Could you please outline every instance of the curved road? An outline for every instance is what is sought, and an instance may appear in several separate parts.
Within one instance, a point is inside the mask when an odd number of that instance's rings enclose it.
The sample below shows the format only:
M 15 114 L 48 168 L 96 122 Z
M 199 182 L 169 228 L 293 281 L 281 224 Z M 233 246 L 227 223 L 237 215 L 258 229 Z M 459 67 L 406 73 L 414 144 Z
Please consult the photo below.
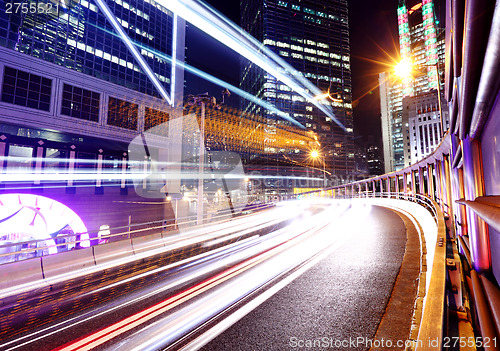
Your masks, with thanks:
M 346 233 L 350 238 L 343 245 L 236 323 L 201 349 L 205 351 L 230 351 L 307 350 L 364 350 L 369 348 L 383 316 L 401 265 L 407 239 L 405 226 L 401 218 L 391 210 L 373 206 L 370 215 L 362 220 L 352 222 Z M 412 313 L 412 306 L 399 306 L 398 311 L 407 315 L 408 325 L 390 326 L 401 330 L 400 335 L 408 335 Z M 417 292 L 415 283 L 413 291 Z M 390 340 L 395 344 L 398 340 Z
M 165 259 L 143 261 L 154 266 L 125 266 L 136 272 L 134 276 L 120 270 L 110 284 L 106 279 L 88 277 L 83 284 L 70 281 L 67 288 L 34 298 L 3 309 L 11 311 L 8 318 L 0 318 L 0 323 L 25 328 L 5 330 L 0 335 L 6 337 L 0 344 L 0 349 L 52 349 L 62 345 L 69 350 L 83 349 L 116 350 L 179 350 L 183 344 L 188 349 L 258 351 L 308 349 L 364 350 L 374 337 L 388 302 L 405 253 L 406 229 L 403 220 L 393 211 L 386 209 L 340 202 L 332 205 L 285 204 L 280 208 L 234 222 L 251 220 L 250 228 L 225 237 L 237 242 L 189 259 L 179 267 L 165 264 Z M 397 307 L 400 322 L 386 335 L 408 337 L 413 303 L 412 291 L 416 292 L 416 281 L 409 279 L 406 305 Z M 274 218 L 283 212 L 294 218 L 288 225 L 273 224 L 270 233 L 259 236 L 254 218 Z M 219 245 L 219 240 L 203 238 L 203 245 Z M 419 265 L 418 251 L 413 260 Z M 36 310 L 43 314 L 37 321 Z

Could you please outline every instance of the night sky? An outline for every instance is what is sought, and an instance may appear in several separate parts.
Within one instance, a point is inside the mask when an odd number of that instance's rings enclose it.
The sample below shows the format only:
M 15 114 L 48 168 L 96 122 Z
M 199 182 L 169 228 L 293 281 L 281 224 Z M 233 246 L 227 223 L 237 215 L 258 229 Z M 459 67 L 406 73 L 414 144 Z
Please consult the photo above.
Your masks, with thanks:
M 397 8 L 398 0 L 380 0 L 376 1 L 356 0 L 348 0 L 351 53 L 352 83 L 354 107 L 354 120 L 355 134 L 365 141 L 370 140 L 381 146 L 380 106 L 378 86 L 378 73 L 390 70 L 388 65 L 393 64 L 398 57 L 399 49 L 397 20 Z M 237 86 L 238 85 L 239 65 L 238 56 L 213 40 L 209 39 L 192 26 L 188 26 L 186 37 L 187 57 L 188 63 Z M 237 24 L 239 23 L 239 0 L 207 0 L 206 2 Z M 195 94 L 207 91 L 215 96 L 220 96 L 219 88 L 215 88 L 188 74 L 186 78 L 188 82 L 186 94 Z M 236 106 L 236 98 L 230 99 L 229 104 Z M 436 4 L 438 15 L 441 9 L 440 5 Z M 190 91 L 194 85 L 199 91 Z

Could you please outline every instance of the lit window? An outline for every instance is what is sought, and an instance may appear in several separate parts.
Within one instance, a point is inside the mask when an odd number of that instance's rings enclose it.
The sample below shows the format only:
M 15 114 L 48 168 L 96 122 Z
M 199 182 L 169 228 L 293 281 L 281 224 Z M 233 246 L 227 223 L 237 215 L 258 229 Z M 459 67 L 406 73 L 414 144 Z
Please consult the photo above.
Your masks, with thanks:
M 147 107 L 145 109 L 144 126 L 144 130 L 150 132 L 164 136 L 168 136 L 168 127 L 167 123 L 169 119 L 169 114 L 165 112 L 151 108 Z
M 108 115 L 107 124 L 133 130 L 137 130 L 138 110 L 138 105 L 130 102 L 111 97 L 110 96 L 108 107 Z

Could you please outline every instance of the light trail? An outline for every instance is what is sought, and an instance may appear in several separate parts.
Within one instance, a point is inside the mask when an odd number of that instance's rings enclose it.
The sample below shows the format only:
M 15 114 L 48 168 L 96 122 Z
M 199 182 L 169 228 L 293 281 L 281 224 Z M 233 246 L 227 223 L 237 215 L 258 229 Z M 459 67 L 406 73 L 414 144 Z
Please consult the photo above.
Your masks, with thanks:
M 159 0 L 157 2 L 178 16 L 189 22 L 237 53 L 254 63 L 278 79 L 319 109 L 345 131 L 347 131 L 346 127 L 337 119 L 330 106 L 324 104 L 313 97 L 323 93 L 298 71 L 272 51 L 233 23 L 206 5 L 190 0 Z M 184 63 L 178 62 L 162 53 L 157 52 L 148 47 L 131 41 L 121 28 L 114 28 L 119 32 L 119 36 L 130 49 L 131 45 L 135 51 L 139 47 L 160 56 L 173 64 L 175 63 L 187 70 L 222 87 L 227 88 L 231 91 L 274 112 L 281 117 L 302 128 L 304 126 L 284 112 L 269 103 L 219 79 Z M 148 75 L 157 88 L 156 77 Z M 142 68 L 146 67 L 146 74 L 150 67 L 141 65 Z M 115 25 L 122 26 L 117 21 Z M 170 97 L 166 101 L 171 102 Z
M 270 74 L 289 86 L 294 91 L 300 95 L 323 112 L 345 131 L 347 131 L 346 127 L 338 121 L 332 110 L 326 107 L 313 97 L 323 93 L 306 78 L 272 51 L 233 23 L 202 3 L 191 0 L 157 0 L 158 3 L 175 13 L 250 61 L 256 64 Z
M 2 182 L 31 182 L 35 180 L 44 181 L 66 181 L 70 180 L 77 181 L 114 180 L 142 180 L 147 177 L 155 175 L 162 175 L 161 179 L 174 179 L 193 180 L 200 179 L 213 180 L 212 174 L 205 174 L 201 176 L 197 173 L 189 173 L 175 174 L 169 173 L 165 175 L 158 173 L 140 173 L 124 175 L 121 173 L 97 173 L 93 172 L 85 173 L 55 173 L 11 172 L 13 173 L 6 172 L 2 178 Z M 264 175 L 236 175 L 232 174 L 222 177 L 225 179 L 277 179 L 300 180 L 313 180 L 318 181 L 324 179 L 319 177 L 282 176 Z M 160 179 L 150 179 L 155 181 L 160 182 Z
M 313 251 L 319 249 L 324 249 L 325 242 L 320 238 L 315 239 L 316 232 L 332 220 L 332 214 L 340 215 L 341 211 L 335 208 L 315 216 L 315 225 L 311 227 L 308 220 L 277 231 L 269 241 L 262 237 L 259 245 L 252 248 L 257 255 L 201 283 L 121 321 L 103 329 L 70 345 L 63 347 L 57 350 L 90 350 L 101 345 L 130 330 L 145 324 L 178 306 L 203 294 L 208 295 L 198 300 L 176 312 L 165 321 L 153 322 L 153 328 L 165 329 L 165 322 L 169 333 L 155 333 L 146 340 L 138 341 L 136 336 L 138 332 L 134 333 L 132 345 L 128 339 L 126 343 L 129 350 L 133 344 L 137 350 L 147 347 L 153 349 L 159 347 L 156 343 L 160 340 L 165 346 L 165 338 L 171 340 L 187 330 L 194 324 L 198 324 L 200 316 L 207 317 L 207 313 L 213 314 L 213 310 L 219 310 L 234 302 L 234 293 L 229 297 L 221 292 L 234 289 L 238 298 L 242 298 L 242 291 L 252 291 L 257 286 L 261 285 L 295 266 L 296 262 L 308 259 Z M 293 247 L 297 248 L 293 252 L 276 262 L 267 264 L 265 268 L 251 274 L 252 279 L 248 279 L 251 270 Z M 145 326 L 139 333 L 149 334 L 151 326 Z M 222 284 L 230 284 L 231 287 L 220 288 L 216 291 L 208 293 Z M 230 280 L 245 273 L 246 278 L 240 277 L 236 283 Z M 322 235 L 331 239 L 336 237 L 329 233 Z M 296 245 L 309 239 L 309 245 Z M 275 268 L 268 271 L 270 265 Z M 312 244 L 313 238 L 316 244 Z M 246 253 L 250 257 L 254 255 Z M 212 301 L 215 297 L 218 301 Z M 267 271 L 264 275 L 262 271 Z M 260 278 L 256 281 L 256 276 Z M 206 302 L 207 298 L 211 302 Z M 207 308 L 212 312 L 207 312 Z
M 173 60 L 171 56 L 165 54 L 141 43 L 130 40 L 134 45 L 163 59 L 169 62 L 174 63 L 179 67 L 184 69 L 186 71 L 194 74 L 199 77 L 204 79 L 221 87 L 226 88 L 233 93 L 240 96 L 261 106 L 268 110 L 273 112 L 284 119 L 289 121 L 300 128 L 305 129 L 303 125 L 288 115 L 287 113 L 280 110 L 275 106 L 266 101 L 259 98 L 223 80 L 218 78 L 184 62 L 177 61 Z M 120 35 L 101 27 L 94 23 L 89 22 L 89 24 L 100 30 L 116 37 L 121 38 Z
M 167 282 L 147 293 L 138 292 L 135 297 L 120 301 L 113 302 L 113 306 L 105 310 L 92 310 L 79 317 L 74 317 L 20 338 L 1 345 L 2 349 L 8 346 L 12 346 L 7 350 L 16 350 L 55 334 L 89 321 L 93 319 L 118 310 L 161 293 L 211 272 L 216 271 L 223 267 L 231 266 L 235 264 L 283 243 L 300 234 L 310 225 L 303 223 L 302 227 L 296 226 L 291 229 L 286 227 L 269 234 L 264 237 L 254 236 L 221 248 L 166 266 L 159 267 L 153 271 L 147 272 L 121 282 L 89 292 L 87 295 L 137 280 L 144 279 L 154 274 L 180 266 L 191 267 L 195 269 L 183 275 L 177 276 L 173 282 Z M 41 287 L 31 283 L 28 290 L 40 288 L 59 283 L 66 280 L 90 274 L 98 270 L 104 270 L 157 254 L 163 251 L 173 251 L 175 245 L 181 246 L 187 242 L 183 239 L 193 240 L 192 243 L 201 240 L 206 240 L 235 231 L 235 228 L 254 227 L 256 222 L 261 223 L 269 220 L 268 226 L 273 227 L 279 222 L 278 218 L 285 216 L 290 219 L 299 217 L 304 211 L 303 205 L 297 202 L 275 210 L 243 217 L 239 220 L 221 223 L 221 224 L 204 228 L 198 228 L 173 239 L 173 246 L 168 246 L 131 257 L 117 259 L 110 263 L 82 270 L 73 274 L 66 274 L 41 282 Z M 9 295 L 6 290 L 1 291 L 3 298 L 12 294 L 19 294 L 26 290 L 21 287 L 8 289 Z M 201 262 L 206 262 L 206 266 L 200 267 Z M 200 234 L 208 229 L 209 233 Z
M 40 289 L 50 285 L 55 285 L 64 281 L 74 279 L 100 271 L 110 269 L 129 264 L 137 260 L 160 254 L 164 252 L 171 251 L 184 247 L 205 241 L 214 240 L 222 236 L 229 235 L 237 231 L 244 231 L 255 227 L 257 223 L 271 225 L 299 216 L 302 212 L 299 202 L 282 207 L 278 207 L 267 211 L 252 214 L 233 220 L 215 224 L 207 227 L 188 229 L 176 236 L 168 239 L 164 246 L 151 250 L 145 252 L 141 252 L 128 257 L 124 257 L 94 266 L 89 267 L 70 273 L 62 274 L 52 278 L 46 278 L 41 281 L 35 281 L 11 288 L 0 290 L 0 299 L 4 299 L 9 296 L 32 290 Z M 105 257 L 103 261 L 108 261 Z
M 290 117 L 287 113 L 280 110 L 275 106 L 266 101 L 259 98 L 223 80 L 218 78 L 184 62 L 179 62 L 172 59 L 172 57 L 143 44 L 138 42 L 132 41 L 134 45 L 163 59 L 174 64 L 174 61 L 176 65 L 182 68 L 186 71 L 217 85 L 223 88 L 227 88 L 231 92 L 257 104 L 285 119 L 289 121 L 300 128 L 305 129 L 303 125 L 294 119 Z M 121 38 L 118 34 L 101 27 L 94 23 L 88 22 L 91 25 L 98 29 L 116 37 Z
M 122 26 L 118 21 L 115 15 L 111 11 L 104 1 L 100 0 L 95 0 L 95 2 L 101 11 L 102 11 L 113 27 L 119 34 L 119 35 L 122 40 L 151 81 L 158 91 L 167 102 L 171 105 L 173 104 L 173 96 L 169 96 L 165 89 L 147 63 L 137 49 L 137 48 L 125 32 Z M 171 85 L 176 85 L 172 78 Z M 174 46 L 176 38 L 174 38 Z
M 55 182 L 80 181 L 92 182 L 97 180 L 106 181 L 119 181 L 124 180 L 141 181 L 147 178 L 152 182 L 157 183 L 171 179 L 196 180 L 201 177 L 206 180 L 223 179 L 255 179 L 275 179 L 320 181 L 321 177 L 290 176 L 280 175 L 240 174 L 230 172 L 233 168 L 234 164 L 219 164 L 217 168 L 210 164 L 205 165 L 206 172 L 200 176 L 198 169 L 199 163 L 184 162 L 180 163 L 151 161 L 147 171 L 145 171 L 143 162 L 132 160 L 127 162 L 129 170 L 126 174 L 122 172 L 121 166 L 110 170 L 104 169 L 98 173 L 95 169 L 99 166 L 114 165 L 113 161 L 77 159 L 72 160 L 44 159 L 47 168 L 26 170 L 22 169 L 6 169 L 2 174 L 2 183 L 39 182 Z M 10 156 L 0 157 L 0 162 L 27 164 L 37 162 L 37 158 L 29 158 Z M 56 170 L 49 167 L 53 165 L 69 164 L 71 163 L 82 165 L 92 169 L 88 170 L 82 169 L 71 170 L 63 168 Z M 159 169 L 171 169 L 178 170 L 177 172 L 167 171 L 163 172 Z M 102 186 L 106 186 L 105 182 Z

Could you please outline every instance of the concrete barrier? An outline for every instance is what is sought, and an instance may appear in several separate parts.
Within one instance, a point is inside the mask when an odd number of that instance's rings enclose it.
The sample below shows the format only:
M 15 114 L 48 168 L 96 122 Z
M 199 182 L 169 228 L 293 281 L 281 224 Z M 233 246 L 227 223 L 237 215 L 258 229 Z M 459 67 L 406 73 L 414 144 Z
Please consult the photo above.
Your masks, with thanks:
M 132 239 L 132 247 L 135 254 L 162 247 L 164 247 L 163 239 L 161 233 L 153 234 L 145 236 L 137 237 Z
M 37 281 L 43 281 L 41 258 L 33 258 L 31 259 L 25 260 L 17 262 L 14 264 L 10 264 L 0 265 L 0 289 L 5 289 L 32 282 Z
M 78 271 L 78 270 L 89 267 L 94 266 L 95 264 L 92 248 L 86 248 L 84 249 L 74 250 L 46 256 L 42 257 L 42 267 L 45 278 L 53 278 L 60 275 Z
M 134 251 L 132 245 L 131 239 L 126 239 L 96 246 L 93 247 L 94 256 L 95 262 L 98 265 L 106 263 L 119 258 L 123 258 L 130 257 L 134 255 Z

